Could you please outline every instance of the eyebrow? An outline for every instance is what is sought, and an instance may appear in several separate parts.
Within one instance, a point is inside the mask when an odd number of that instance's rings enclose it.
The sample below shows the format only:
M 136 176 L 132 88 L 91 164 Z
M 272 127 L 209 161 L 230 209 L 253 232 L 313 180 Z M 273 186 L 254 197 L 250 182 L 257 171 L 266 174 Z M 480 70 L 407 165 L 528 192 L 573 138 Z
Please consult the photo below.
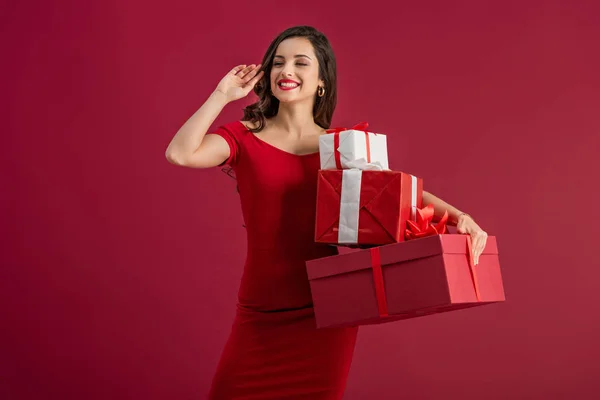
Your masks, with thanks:
M 313 60 L 308 56 L 303 54 L 298 54 L 294 56 L 294 58 L 298 58 L 305 57 L 309 59 L 309 60 Z M 274 58 L 281 58 L 285 59 L 285 57 L 280 55 L 275 55 Z

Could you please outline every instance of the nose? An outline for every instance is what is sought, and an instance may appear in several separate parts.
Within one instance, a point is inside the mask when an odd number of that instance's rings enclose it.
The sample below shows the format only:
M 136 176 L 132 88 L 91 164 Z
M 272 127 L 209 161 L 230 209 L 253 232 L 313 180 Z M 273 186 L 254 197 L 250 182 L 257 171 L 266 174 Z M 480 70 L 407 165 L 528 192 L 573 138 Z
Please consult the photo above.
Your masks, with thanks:
M 293 69 L 289 66 L 285 66 L 282 70 L 282 76 L 285 77 L 291 77 L 293 73 L 292 70 Z

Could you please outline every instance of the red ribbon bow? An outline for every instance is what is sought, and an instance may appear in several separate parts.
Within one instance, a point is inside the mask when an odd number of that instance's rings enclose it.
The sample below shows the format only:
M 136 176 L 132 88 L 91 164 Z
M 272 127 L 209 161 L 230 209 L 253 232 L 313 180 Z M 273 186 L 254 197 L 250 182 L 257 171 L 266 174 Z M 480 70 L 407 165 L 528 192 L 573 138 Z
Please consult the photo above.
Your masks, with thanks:
M 326 130 L 327 133 L 334 133 L 343 131 L 348 130 L 358 130 L 363 131 L 367 130 L 368 126 L 368 122 L 360 122 L 355 125 L 351 128 L 341 127 L 331 128 Z
M 371 161 L 370 142 L 368 136 L 368 122 L 360 122 L 351 128 L 341 127 L 331 128 L 326 130 L 326 133 L 334 133 L 334 153 L 336 165 L 336 169 L 342 169 L 340 154 L 338 150 L 339 146 L 339 136 L 342 131 L 351 130 L 356 130 L 365 132 L 366 144 L 367 162 L 370 163 Z
M 435 226 L 431 224 L 434 216 L 434 206 L 431 204 L 419 210 L 417 207 L 416 222 L 408 220 L 407 223 L 407 228 L 405 232 L 405 239 L 407 240 L 447 233 L 447 227 L 448 213 L 446 211 L 440 221 Z

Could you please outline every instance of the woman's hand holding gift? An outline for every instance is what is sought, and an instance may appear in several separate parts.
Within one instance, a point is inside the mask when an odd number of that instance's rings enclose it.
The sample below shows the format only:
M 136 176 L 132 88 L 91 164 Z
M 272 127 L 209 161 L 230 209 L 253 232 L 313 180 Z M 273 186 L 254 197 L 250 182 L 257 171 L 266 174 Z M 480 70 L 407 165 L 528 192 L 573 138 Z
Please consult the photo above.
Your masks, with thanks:
M 482 253 L 485 247 L 488 235 L 473 219 L 471 216 L 463 212 L 458 219 L 457 228 L 457 232 L 463 234 L 467 234 L 471 236 L 472 244 L 472 255 L 474 264 L 477 265 L 479 261 L 479 257 Z

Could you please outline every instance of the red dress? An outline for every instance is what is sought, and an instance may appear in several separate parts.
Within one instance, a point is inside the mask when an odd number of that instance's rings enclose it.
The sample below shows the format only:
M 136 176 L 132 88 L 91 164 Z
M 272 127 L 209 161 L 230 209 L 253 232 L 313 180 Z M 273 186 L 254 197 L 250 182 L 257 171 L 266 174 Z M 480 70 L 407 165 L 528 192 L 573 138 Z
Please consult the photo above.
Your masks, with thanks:
M 258 138 L 238 120 L 219 127 L 215 133 L 223 137 L 230 146 L 230 157 L 224 162 L 234 169 L 237 179 L 242 211 L 247 231 L 247 255 L 239 292 L 236 316 L 213 380 L 209 398 L 222 400 L 239 399 L 342 399 L 356 341 L 357 328 L 338 328 L 316 329 L 309 284 L 305 268 L 306 260 L 338 254 L 335 247 L 314 243 L 317 171 L 320 163 L 318 153 L 295 155 L 273 146 Z

